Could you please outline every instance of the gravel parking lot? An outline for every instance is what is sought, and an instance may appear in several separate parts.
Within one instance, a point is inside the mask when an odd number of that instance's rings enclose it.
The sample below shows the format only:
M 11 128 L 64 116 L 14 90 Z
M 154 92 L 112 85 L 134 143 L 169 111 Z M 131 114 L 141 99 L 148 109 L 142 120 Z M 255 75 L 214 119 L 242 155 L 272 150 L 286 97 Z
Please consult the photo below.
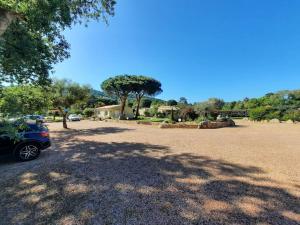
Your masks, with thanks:
M 1 179 L 0 184 L 0 224 L 65 224 L 149 224 L 157 225 L 170 224 L 174 225 L 191 224 L 240 224 L 279 225 L 300 223 L 300 124 L 258 124 L 240 121 L 238 127 L 212 130 L 180 129 L 161 129 L 152 126 L 92 121 L 69 122 L 70 129 L 64 131 L 60 123 L 49 124 L 54 145 L 49 149 L 45 150 L 38 160 L 18 164 L 8 157 L 0 158 Z

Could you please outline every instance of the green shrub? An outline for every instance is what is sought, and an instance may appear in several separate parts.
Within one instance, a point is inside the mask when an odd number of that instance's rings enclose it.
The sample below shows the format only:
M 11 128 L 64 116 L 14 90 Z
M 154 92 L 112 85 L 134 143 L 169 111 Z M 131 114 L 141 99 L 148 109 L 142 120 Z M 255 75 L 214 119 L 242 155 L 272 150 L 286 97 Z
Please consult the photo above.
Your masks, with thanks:
M 198 116 L 193 107 L 186 107 L 182 109 L 180 113 L 180 116 L 183 120 L 188 121 L 194 121 Z
M 262 120 L 266 119 L 266 115 L 271 112 L 271 107 L 266 107 L 263 106 L 255 108 L 249 110 L 249 116 L 251 120 L 261 121 Z
M 296 121 L 300 122 L 300 111 L 298 110 L 294 110 L 296 111 L 289 111 L 285 113 L 282 117 L 282 120 L 286 121 L 289 120 Z
M 146 108 L 150 108 L 151 104 L 152 104 L 152 100 L 150 99 L 143 99 L 141 103 L 141 107 Z
M 148 117 L 152 116 L 151 112 L 149 110 L 145 110 L 144 114 L 147 118 Z
M 69 114 L 75 114 L 80 115 L 78 114 L 83 114 L 83 110 L 75 108 L 72 108 L 69 112 Z
M 195 121 L 197 123 L 199 123 L 207 120 L 212 121 L 214 120 L 214 118 L 210 116 L 205 116 L 207 117 L 203 116 L 199 116 Z
M 156 105 L 152 107 L 148 110 L 150 111 L 147 110 L 148 116 L 157 116 L 158 112 L 158 107 L 160 106 Z
M 154 118 L 145 117 L 141 117 L 140 115 L 139 120 L 139 121 L 144 122 L 169 122 L 171 121 L 167 118 L 160 118 L 152 117 Z
M 281 117 L 281 112 L 279 111 L 269 111 L 264 117 L 264 119 L 269 120 L 275 119 L 279 119 L 280 121 Z
M 166 115 L 164 113 L 158 112 L 156 113 L 156 117 L 160 118 L 164 118 Z
M 170 120 L 166 118 L 151 118 L 151 122 L 169 122 Z
M 92 117 L 94 114 L 94 109 L 92 108 L 85 108 L 83 111 L 84 116 L 88 117 Z

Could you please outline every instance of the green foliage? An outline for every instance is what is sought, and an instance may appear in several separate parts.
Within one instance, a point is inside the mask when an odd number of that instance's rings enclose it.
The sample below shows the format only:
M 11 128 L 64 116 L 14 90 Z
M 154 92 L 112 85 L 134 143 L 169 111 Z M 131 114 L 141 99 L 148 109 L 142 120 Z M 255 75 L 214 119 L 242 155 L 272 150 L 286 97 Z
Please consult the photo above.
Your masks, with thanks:
M 118 104 L 118 101 L 114 99 L 110 98 L 102 97 L 97 97 L 95 103 L 96 104 L 88 104 L 89 107 L 99 107 L 109 105 L 114 105 Z
M 132 92 L 133 88 L 134 82 L 131 76 L 129 75 L 121 75 L 113 77 L 112 77 L 104 81 L 101 85 L 101 89 L 107 94 L 118 98 L 121 104 L 121 110 L 120 115 L 121 113 L 121 119 L 123 119 L 124 115 L 124 111 L 127 99 L 129 94 Z
M 248 110 L 250 118 L 253 120 L 269 120 L 273 119 L 286 120 L 295 120 L 293 116 L 295 111 L 297 116 L 297 111 L 300 107 L 300 90 L 296 90 L 292 91 L 280 91 L 276 93 L 269 93 L 262 97 L 258 98 L 254 98 L 250 99 L 246 98 L 242 101 L 236 102 L 230 102 L 225 104 L 222 109 L 225 110 Z
M 61 113 L 63 117 L 63 122 L 64 128 L 67 128 L 66 119 L 68 112 L 73 105 L 78 104 L 84 103 L 88 100 L 91 94 L 91 88 L 88 86 L 83 86 L 69 80 L 63 80 L 55 80 L 52 86 L 52 103 L 53 107 L 58 109 Z
M 223 110 L 233 110 L 235 108 L 236 102 L 234 101 L 232 102 L 228 102 L 224 103 L 224 105 L 222 109 Z
M 24 119 L 19 119 L 15 121 L 8 121 L 2 118 L 0 118 L 0 136 L 4 135 L 12 140 L 17 141 L 22 139 L 24 135 L 24 132 L 28 127 Z
M 225 104 L 225 102 L 221 99 L 215 98 L 211 98 L 206 101 L 202 102 L 196 104 L 195 107 L 196 111 L 201 112 L 201 111 L 214 110 L 218 110 L 222 109 Z
M 281 115 L 282 115 L 281 111 L 277 110 L 271 110 L 273 109 L 269 110 L 269 112 L 265 115 L 263 119 L 270 120 L 274 119 L 278 119 L 281 120 Z
M 144 122 L 153 122 L 157 123 L 166 122 L 170 122 L 172 121 L 168 118 L 164 118 L 150 117 L 152 118 L 147 117 L 143 117 L 139 116 L 139 121 Z
M 300 122 L 300 110 L 291 110 L 293 111 L 289 111 L 284 114 L 282 118 L 282 120 L 286 121 L 289 120 L 296 121 Z
M 148 111 L 149 115 L 147 116 L 157 116 L 158 115 L 158 111 L 159 105 L 155 104 L 157 105 L 152 105 L 150 109 Z
M 198 116 L 198 115 L 195 111 L 193 107 L 189 106 L 189 107 L 182 108 L 180 112 L 180 118 L 181 118 L 185 121 L 194 121 Z
M 266 119 L 266 115 L 271 111 L 271 107 L 267 107 L 262 106 L 255 108 L 249 110 L 249 115 L 250 119 L 254 120 L 259 121 Z
M 136 116 L 138 116 L 138 111 L 140 104 L 141 99 L 145 96 L 154 96 L 162 91 L 160 82 L 152 78 L 143 76 L 129 75 L 120 75 L 108 79 L 103 82 L 101 86 L 102 90 L 113 97 L 117 97 L 121 103 L 121 115 L 125 114 L 124 113 L 124 108 L 129 95 L 132 94 L 136 97 L 137 105 Z
M 70 114 L 74 114 L 79 115 L 83 114 L 83 110 L 79 108 L 71 106 L 71 108 L 68 113 Z
M 150 108 L 152 103 L 152 100 L 147 98 L 143 98 L 145 99 L 142 99 L 141 103 L 141 107 L 144 108 Z
M 45 84 L 49 83 L 49 70 L 51 70 L 54 64 L 60 62 L 69 56 L 69 45 L 62 34 L 66 28 L 70 28 L 73 24 L 82 23 L 86 23 L 92 19 L 98 20 L 103 18 L 106 22 L 107 17 L 114 14 L 114 10 L 115 0 L 54 0 L 48 1 L 26 0 L 0 0 L 0 27 L 5 30 L 4 34 L 0 33 L 0 82 L 33 82 L 41 84 Z M 4 22 L 7 18 L 11 18 L 12 22 L 7 28 Z
M 120 100 L 122 101 L 127 100 L 129 93 L 131 93 L 133 88 L 133 80 L 132 80 L 130 75 L 121 75 L 113 77 L 112 77 L 104 81 L 103 82 L 101 85 L 101 89 L 107 94 L 111 96 L 116 97 Z
M 92 108 L 85 108 L 83 111 L 84 116 L 87 117 L 92 117 L 94 114 L 95 110 Z
M 188 101 L 187 98 L 183 97 L 180 97 L 179 102 L 178 100 L 178 105 L 188 105 Z
M 136 113 L 135 117 L 137 118 L 139 115 L 140 102 L 144 96 L 154 96 L 162 92 L 161 85 L 162 84 L 158 81 L 152 78 L 144 76 L 139 76 L 131 75 L 131 78 L 133 82 L 131 94 L 135 95 L 136 101 Z
M 128 100 L 127 105 L 129 108 L 133 108 L 134 106 L 134 102 L 130 100 Z
M 46 90 L 40 87 L 29 85 L 22 85 L 20 86 L 10 86 L 3 89 L 0 100 L 0 110 L 4 115 L 9 116 L 13 116 L 29 114 L 44 114 L 47 110 L 50 104 L 50 99 L 49 95 Z
M 194 121 L 197 123 L 203 122 L 204 121 L 208 121 L 206 120 L 210 121 L 214 121 L 215 119 L 209 115 L 207 116 L 200 116 Z
M 160 93 L 162 92 L 161 85 L 162 84 L 158 81 L 152 78 L 144 76 L 141 76 L 131 75 L 130 78 L 132 81 L 132 88 L 131 93 L 135 95 L 136 97 L 141 99 L 144 96 L 155 96 Z
M 71 106 L 75 104 L 83 103 L 89 98 L 91 90 L 89 86 L 83 86 L 69 80 L 64 79 L 62 80 L 55 80 L 52 86 L 52 101 L 53 107 L 59 109 L 63 110 L 66 109 L 70 109 Z
M 174 106 L 178 105 L 178 102 L 176 100 L 170 99 L 172 100 L 168 100 L 167 103 L 168 106 Z

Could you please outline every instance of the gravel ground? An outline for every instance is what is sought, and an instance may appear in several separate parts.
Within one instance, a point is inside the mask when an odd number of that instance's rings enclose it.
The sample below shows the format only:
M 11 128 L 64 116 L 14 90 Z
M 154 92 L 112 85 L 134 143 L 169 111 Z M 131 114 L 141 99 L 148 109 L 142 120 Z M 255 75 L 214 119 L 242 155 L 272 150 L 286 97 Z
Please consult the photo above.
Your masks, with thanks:
M 70 130 L 61 130 L 61 124 L 49 124 L 54 145 L 44 152 L 38 160 L 25 163 L 16 163 L 9 157 L 0 159 L 1 178 L 0 183 L 0 224 L 46 224 L 79 224 L 99 224 L 103 225 L 122 224 L 143 224 L 164 225 L 205 224 L 209 225 L 234 224 L 284 225 L 289 224 L 300 224 L 300 124 L 257 124 L 239 121 L 238 127 L 213 130 L 161 129 L 151 126 L 103 122 L 84 121 L 69 123 Z

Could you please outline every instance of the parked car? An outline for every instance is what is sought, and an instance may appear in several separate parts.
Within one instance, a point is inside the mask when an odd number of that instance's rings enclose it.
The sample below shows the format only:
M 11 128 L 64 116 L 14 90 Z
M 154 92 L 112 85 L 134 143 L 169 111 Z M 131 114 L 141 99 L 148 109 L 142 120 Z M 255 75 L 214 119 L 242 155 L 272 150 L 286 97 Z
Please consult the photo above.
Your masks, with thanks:
M 27 115 L 23 118 L 27 120 L 32 120 L 43 123 L 45 120 L 44 116 L 40 115 Z
M 68 120 L 71 121 L 80 121 L 81 120 L 81 116 L 75 114 L 71 114 L 68 116 Z
M 39 157 L 41 151 L 51 146 L 51 140 L 50 142 L 49 132 L 48 128 L 40 123 L 31 123 L 27 122 L 22 129 L 19 129 L 20 138 L 16 139 L 11 139 L 5 131 L 1 131 L 0 136 L 0 154 L 2 155 L 6 154 L 10 154 L 14 156 L 16 160 L 21 161 L 27 161 L 35 159 Z M 17 126 L 18 125 L 12 125 Z

